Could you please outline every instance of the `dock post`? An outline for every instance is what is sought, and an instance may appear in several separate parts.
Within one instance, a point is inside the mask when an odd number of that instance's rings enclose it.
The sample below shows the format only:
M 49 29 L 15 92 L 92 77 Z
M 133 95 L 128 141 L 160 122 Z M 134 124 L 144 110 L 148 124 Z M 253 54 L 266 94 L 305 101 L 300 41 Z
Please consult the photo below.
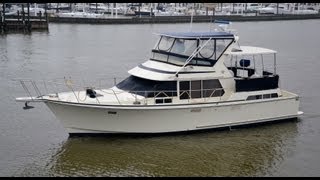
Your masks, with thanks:
M 0 31 L 2 34 L 2 23 L 3 25 L 2 20 L 2 11 L 0 11 Z
M 19 23 L 20 17 L 20 13 L 18 9 L 17 12 L 17 17 Z
M 2 14 L 3 20 L 2 22 L 5 22 L 5 3 L 3 3 L 3 7 L 2 11 L 3 15 Z
M 5 12 L 5 3 L 3 3 L 2 16 L 2 32 L 5 32 L 6 30 L 6 25 Z
M 31 31 L 31 27 L 30 18 L 30 3 L 27 3 L 27 7 L 28 19 L 27 28 L 29 32 Z
M 48 22 L 48 18 L 47 9 L 48 7 L 46 2 L 45 4 L 45 18 L 47 24 Z
M 24 8 L 24 4 L 22 4 L 22 10 L 21 14 L 22 12 L 22 18 L 23 28 L 25 31 L 25 15 Z
M 3 26 L 2 19 L 2 10 L 0 13 L 0 31 L 2 34 L 2 24 Z

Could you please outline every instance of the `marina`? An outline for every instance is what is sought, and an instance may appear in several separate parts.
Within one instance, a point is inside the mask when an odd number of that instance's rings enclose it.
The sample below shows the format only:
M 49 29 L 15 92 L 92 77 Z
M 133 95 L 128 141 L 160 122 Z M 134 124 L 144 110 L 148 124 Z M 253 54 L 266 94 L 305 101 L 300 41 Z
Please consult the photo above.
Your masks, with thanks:
M 269 16 L 271 15 L 259 16 L 244 16 L 232 15 L 224 16 L 226 15 L 204 16 L 189 16 L 172 16 L 140 17 L 136 17 L 102 18 L 79 18 L 57 17 L 49 17 L 49 21 L 53 23 L 66 23 L 89 24 L 144 24 L 167 23 L 188 23 L 192 19 L 194 23 L 198 23 L 211 22 L 216 19 L 220 20 L 221 19 L 234 22 L 243 21 L 265 21 L 288 20 L 297 20 L 316 19 L 320 19 L 320 14 L 314 14 L 310 15 L 275 15 Z
M 236 30 L 220 34 L 214 32 L 214 25 L 208 21 L 191 24 L 189 15 L 185 23 L 103 24 L 97 25 L 82 23 L 49 23 L 49 31 L 32 31 L 32 33 L 9 33 L 0 35 L 0 118 L 0 175 L 10 177 L 69 176 L 151 176 L 245 176 L 250 177 L 269 176 L 319 176 L 320 125 L 319 116 L 320 97 L 317 90 L 319 83 L 319 19 L 313 19 L 282 21 L 234 21 L 231 28 Z M 269 85 L 268 89 L 240 92 L 248 86 L 231 86 L 221 83 L 224 93 L 221 89 L 213 93 L 217 97 L 195 98 L 200 95 L 207 95 L 203 90 L 191 92 L 187 99 L 172 98 L 171 104 L 175 105 L 181 101 L 190 102 L 197 100 L 218 103 L 230 98 L 231 91 L 235 94 L 237 88 L 242 95 L 233 98 L 247 98 L 246 102 L 254 102 L 261 101 L 260 105 L 246 111 L 241 115 L 227 113 L 228 119 L 236 120 L 250 116 L 266 115 L 273 110 L 277 113 L 269 113 L 274 117 L 282 113 L 293 114 L 298 117 L 287 121 L 278 121 L 268 124 L 246 127 L 228 126 L 222 132 L 215 129 L 177 134 L 147 135 L 105 135 L 100 137 L 82 136 L 70 137 L 68 131 L 58 117 L 43 103 L 25 103 L 15 101 L 17 97 L 29 96 L 17 79 L 30 79 L 36 82 L 36 86 L 30 81 L 25 82 L 29 90 L 35 87 L 43 94 L 51 94 L 49 98 L 56 98 L 54 92 L 61 93 L 65 92 L 67 96 L 59 96 L 61 101 L 69 101 L 77 105 L 78 101 L 84 101 L 91 106 L 100 106 L 104 97 L 115 96 L 101 91 L 98 87 L 127 87 L 121 82 L 133 74 L 138 76 L 148 71 L 155 71 L 145 77 L 151 79 L 175 76 L 176 71 L 179 78 L 192 76 L 188 71 L 208 71 L 211 67 L 197 66 L 197 61 L 205 63 L 215 62 L 215 71 L 220 73 L 225 63 L 224 75 L 235 81 L 255 78 L 259 78 L 252 70 L 279 83 L 261 83 Z M 179 66 L 161 63 L 163 55 L 168 55 L 173 63 L 180 63 L 181 56 L 170 53 L 160 55 L 156 48 L 160 38 L 190 41 L 197 39 L 204 30 L 209 30 L 203 40 L 201 56 L 210 55 L 210 51 L 202 51 L 210 42 L 224 38 L 237 39 L 239 45 L 224 51 L 222 59 L 209 60 L 199 56 L 192 69 L 187 66 L 179 72 Z M 175 121 L 166 121 L 175 114 L 179 116 L 174 120 L 187 119 L 191 114 L 204 113 L 205 109 L 194 108 L 185 115 L 182 113 L 172 114 L 164 112 L 156 116 L 143 116 L 144 120 L 157 121 L 164 121 L 167 127 L 153 124 L 148 126 L 158 130 L 168 130 L 191 125 L 186 123 L 171 127 Z M 131 107 L 144 106 L 144 100 L 152 107 L 164 107 L 170 103 L 165 97 L 145 99 L 144 92 L 136 95 L 139 105 L 133 95 L 125 102 L 121 99 L 120 103 Z M 72 112 L 65 108 L 61 108 L 62 116 Z M 82 110 L 70 114 L 83 118 Z M 112 98 L 114 105 L 120 106 L 117 98 Z M 129 128 L 143 129 L 136 123 Z M 254 83 L 258 89 L 267 87 Z M 111 111 L 107 116 L 120 115 Z M 177 94 L 188 90 L 176 89 Z M 207 124 L 205 117 L 200 123 Z M 237 111 L 236 106 L 231 106 L 233 111 Z M 229 92 L 226 87 L 235 88 Z M 197 78 L 204 80 L 200 73 Z M 252 53 L 246 57 L 236 57 Z M 37 95 L 37 90 L 29 92 Z M 262 101 L 272 103 L 267 106 Z M 237 47 L 242 51 L 231 50 Z M 63 6 L 62 12 L 69 6 Z M 151 61 L 151 57 L 160 61 Z M 97 120 L 91 116 L 90 121 Z M 88 113 L 97 111 L 93 109 Z
M 30 32 L 32 30 L 48 30 L 49 23 L 65 23 L 100 24 L 144 24 L 148 23 L 152 24 L 159 23 L 187 23 L 192 19 L 194 23 L 210 22 L 221 19 L 234 22 L 239 21 L 262 21 L 285 20 L 293 20 L 316 19 L 320 19 L 319 8 L 319 3 L 265 3 L 44 3 L 40 4 L 34 3 L 22 3 L 18 4 L 10 3 L 2 3 L 0 28 L 2 32 L 13 30 L 21 30 Z

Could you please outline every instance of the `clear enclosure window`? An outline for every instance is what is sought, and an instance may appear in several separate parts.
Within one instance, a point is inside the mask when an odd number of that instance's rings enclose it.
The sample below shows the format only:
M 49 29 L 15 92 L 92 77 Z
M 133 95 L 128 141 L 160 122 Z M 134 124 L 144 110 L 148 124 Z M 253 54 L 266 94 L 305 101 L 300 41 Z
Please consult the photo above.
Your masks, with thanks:
M 176 41 L 175 41 L 171 51 L 173 53 L 189 56 L 194 52 L 197 47 L 197 40 L 188 40 L 180 39 L 176 39 Z
M 202 58 L 212 58 L 215 52 L 215 40 L 209 40 L 209 43 L 208 41 L 207 43 L 208 40 L 200 40 L 200 46 L 202 46 L 205 44 L 204 48 L 203 46 L 202 48 L 199 54 Z
M 173 44 L 174 40 L 174 38 L 168 37 L 163 36 L 160 41 L 159 46 L 158 44 L 158 49 L 164 51 L 169 51 Z

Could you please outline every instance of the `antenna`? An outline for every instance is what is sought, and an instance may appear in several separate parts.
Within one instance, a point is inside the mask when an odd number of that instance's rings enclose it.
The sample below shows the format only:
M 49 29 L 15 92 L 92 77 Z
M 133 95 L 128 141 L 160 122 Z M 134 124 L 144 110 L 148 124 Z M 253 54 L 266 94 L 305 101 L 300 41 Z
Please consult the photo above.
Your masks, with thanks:
M 193 16 L 193 12 L 192 10 L 191 16 L 190 29 L 191 32 L 192 30 L 192 26 Z

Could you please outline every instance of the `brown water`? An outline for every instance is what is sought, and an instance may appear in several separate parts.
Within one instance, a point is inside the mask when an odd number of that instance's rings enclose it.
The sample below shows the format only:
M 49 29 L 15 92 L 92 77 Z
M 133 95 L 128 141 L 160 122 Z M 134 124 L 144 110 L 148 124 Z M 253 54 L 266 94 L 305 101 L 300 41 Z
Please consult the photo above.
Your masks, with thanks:
M 213 131 L 179 135 L 151 136 L 127 136 L 85 137 L 69 138 L 59 121 L 44 104 L 34 104 L 35 108 L 27 111 L 22 109 L 23 104 L 15 102 L 13 98 L 26 95 L 22 88 L 10 79 L 17 78 L 50 79 L 68 77 L 80 78 L 88 82 L 101 77 L 128 76 L 127 71 L 147 59 L 156 40 L 153 32 L 189 30 L 190 24 L 122 25 L 94 25 L 50 24 L 50 32 L 34 32 L 30 35 L 10 34 L 0 36 L 0 172 L 0 176 L 320 176 L 320 144 L 320 96 L 317 90 L 320 86 L 320 38 L 319 34 L 320 20 L 301 20 L 299 21 L 246 22 L 234 22 L 232 27 L 238 30 L 241 44 L 265 47 L 278 51 L 277 61 L 281 88 L 297 93 L 301 96 L 301 110 L 306 113 L 297 121 L 224 131 Z M 207 30 L 210 24 L 194 23 L 193 30 Z

